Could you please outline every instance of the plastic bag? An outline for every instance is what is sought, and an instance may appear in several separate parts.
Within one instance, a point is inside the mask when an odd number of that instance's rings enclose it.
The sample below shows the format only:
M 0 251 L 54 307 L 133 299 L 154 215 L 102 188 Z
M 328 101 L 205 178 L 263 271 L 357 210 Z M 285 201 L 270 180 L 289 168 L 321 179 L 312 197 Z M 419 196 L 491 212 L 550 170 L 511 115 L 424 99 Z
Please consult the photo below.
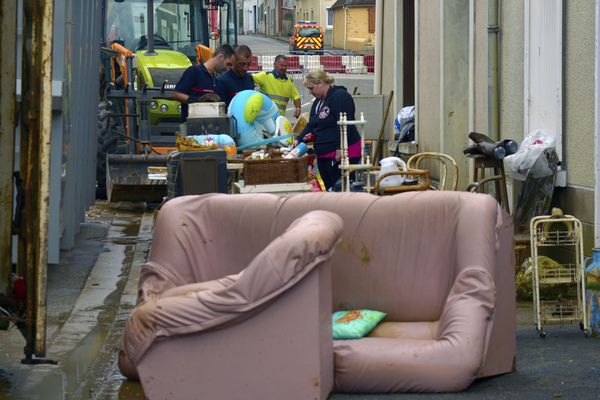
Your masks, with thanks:
M 395 129 L 396 133 L 396 139 L 397 143 L 410 141 L 414 140 L 415 114 L 415 106 L 408 106 L 401 109 L 396 118 L 394 122 Z
M 504 159 L 507 165 L 510 174 L 513 179 L 523 180 L 534 163 L 546 148 L 555 147 L 555 138 L 542 130 L 535 130 L 527 135 L 519 147 L 519 149 L 515 154 L 507 156 Z
M 402 129 L 404 123 L 410 120 L 414 120 L 415 114 L 415 106 L 406 106 L 408 107 L 403 107 L 398 114 L 395 120 L 395 129 L 397 133 L 400 133 Z

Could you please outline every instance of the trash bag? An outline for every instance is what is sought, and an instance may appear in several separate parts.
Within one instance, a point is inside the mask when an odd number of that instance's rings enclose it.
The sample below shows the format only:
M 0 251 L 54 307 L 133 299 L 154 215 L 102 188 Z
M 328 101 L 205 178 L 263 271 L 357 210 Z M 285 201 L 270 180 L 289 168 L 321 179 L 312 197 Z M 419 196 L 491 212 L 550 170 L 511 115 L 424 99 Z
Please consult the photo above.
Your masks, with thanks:
M 408 106 L 401 109 L 396 118 L 394 122 L 396 134 L 396 140 L 398 143 L 405 142 L 414 141 L 415 125 L 415 106 Z
M 513 179 L 524 180 L 530 169 L 544 150 L 551 147 L 555 147 L 555 138 L 542 130 L 535 130 L 527 135 L 519 147 L 518 151 L 515 154 L 504 157 L 510 174 Z
M 513 219 L 514 223 L 515 233 L 520 233 L 525 234 L 529 232 L 529 226 L 532 218 L 539 215 L 548 215 L 552 198 L 554 191 L 558 160 L 554 146 L 544 149 L 529 169 L 515 208 Z
M 533 261 L 532 257 L 528 257 L 523 263 L 517 272 L 515 278 L 516 290 L 517 298 L 520 300 L 529 300 L 533 298 Z M 555 270 L 560 269 L 565 267 L 554 260 L 546 256 L 538 256 L 538 270 L 541 275 L 545 271 L 554 269 Z

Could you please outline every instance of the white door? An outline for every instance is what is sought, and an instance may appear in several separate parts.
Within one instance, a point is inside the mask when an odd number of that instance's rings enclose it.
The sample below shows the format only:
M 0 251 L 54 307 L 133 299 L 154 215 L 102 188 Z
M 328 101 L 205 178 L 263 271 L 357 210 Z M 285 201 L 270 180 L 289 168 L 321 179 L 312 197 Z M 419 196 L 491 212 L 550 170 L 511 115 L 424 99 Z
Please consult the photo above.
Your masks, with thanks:
M 537 129 L 542 129 L 555 137 L 558 157 L 562 161 L 562 73 L 563 63 L 562 34 L 563 0 L 525 0 L 525 22 L 524 89 L 524 122 L 525 134 Z

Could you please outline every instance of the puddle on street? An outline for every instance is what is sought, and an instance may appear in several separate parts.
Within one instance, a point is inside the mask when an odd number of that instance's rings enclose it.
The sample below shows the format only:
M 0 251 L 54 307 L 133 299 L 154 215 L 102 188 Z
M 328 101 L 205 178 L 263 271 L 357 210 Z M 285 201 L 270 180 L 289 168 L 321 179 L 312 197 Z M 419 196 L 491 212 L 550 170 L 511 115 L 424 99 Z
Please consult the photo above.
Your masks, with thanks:
M 20 363 L 24 341 L 20 333 L 15 331 L 0 332 L 4 344 L 11 340 L 10 344 L 0 356 L 0 399 L 41 399 L 46 400 L 61 399 L 146 399 L 140 382 L 129 381 L 120 374 L 117 362 L 122 332 L 131 310 L 127 305 L 120 305 L 121 295 L 128 278 L 136 247 L 136 241 L 142 217 L 141 209 L 133 207 L 130 211 L 115 210 L 107 205 L 102 205 L 91 210 L 87 217 L 91 234 L 82 239 L 89 240 L 97 240 L 110 243 L 108 248 L 122 248 L 123 254 L 113 255 L 108 262 L 119 264 L 119 269 L 112 268 L 109 276 L 103 268 L 98 275 L 98 286 L 114 280 L 114 291 L 98 290 L 94 284 L 86 291 L 82 307 L 86 310 L 94 310 L 98 312 L 97 319 L 84 319 L 91 313 L 83 314 L 83 322 L 92 324 L 84 338 L 78 341 L 76 347 L 67 353 L 61 352 L 59 343 L 54 357 L 49 353 L 49 357 L 59 361 L 58 365 L 24 365 Z M 70 321 L 64 321 L 72 315 L 56 306 L 56 312 L 49 316 L 58 329 Z M 53 331 L 48 334 L 51 343 L 56 336 Z M 70 341 L 68 334 L 60 340 Z M 71 287 L 64 285 L 66 288 L 59 295 Z M 96 292 L 101 298 L 93 297 Z M 81 262 L 75 259 L 74 264 Z M 77 300 L 81 301 L 81 294 Z
M 10 392 L 12 377 L 13 374 L 2 369 L 0 369 L 0 398 L 8 398 L 8 393 Z

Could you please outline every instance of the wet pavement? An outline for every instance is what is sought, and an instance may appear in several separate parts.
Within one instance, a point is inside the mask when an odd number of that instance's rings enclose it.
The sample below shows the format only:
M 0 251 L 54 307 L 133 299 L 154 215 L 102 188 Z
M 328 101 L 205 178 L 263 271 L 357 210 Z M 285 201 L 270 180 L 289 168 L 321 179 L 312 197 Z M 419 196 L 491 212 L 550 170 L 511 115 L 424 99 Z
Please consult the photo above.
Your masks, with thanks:
M 136 303 L 139 272 L 147 257 L 151 242 L 153 211 L 140 205 L 124 204 L 110 207 L 105 203 L 100 202 L 88 212 L 74 249 L 61 254 L 61 264 L 48 266 L 48 346 L 47 357 L 56 361 L 57 365 L 22 365 L 24 340 L 16 328 L 12 327 L 7 331 L 0 331 L 0 341 L 3 350 L 0 354 L 0 399 L 144 399 L 143 390 L 138 382 L 127 381 L 119 372 L 117 362 L 121 334 L 129 314 Z M 577 325 L 547 327 L 548 337 L 541 339 L 534 328 L 531 303 L 520 303 L 518 310 L 517 353 L 517 372 L 497 377 L 478 380 L 465 392 L 444 394 L 421 394 L 361 395 L 331 394 L 330 400 L 465 399 L 600 399 L 600 338 L 585 338 Z

